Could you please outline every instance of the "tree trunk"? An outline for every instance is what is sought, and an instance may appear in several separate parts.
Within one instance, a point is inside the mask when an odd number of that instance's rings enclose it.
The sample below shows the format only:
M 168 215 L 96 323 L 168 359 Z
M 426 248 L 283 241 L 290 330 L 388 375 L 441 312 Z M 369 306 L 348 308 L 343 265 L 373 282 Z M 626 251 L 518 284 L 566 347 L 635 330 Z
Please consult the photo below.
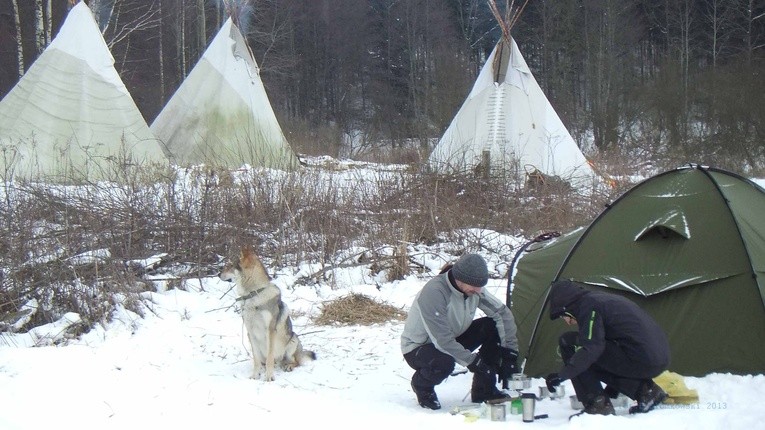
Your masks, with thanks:
M 52 33 L 53 29 L 52 22 L 52 0 L 47 0 L 45 7 L 45 25 L 46 29 L 45 36 L 45 44 L 47 48 L 48 44 L 49 46 L 52 39 Z
M 181 2 L 181 7 L 179 25 L 178 47 L 178 56 L 180 63 L 181 78 L 185 78 L 187 74 L 186 71 L 186 29 L 185 31 L 186 23 L 186 14 L 184 5 Z
M 105 34 L 115 5 L 116 0 L 90 0 L 88 3 L 89 8 L 93 14 L 95 20 L 102 34 Z
M 35 0 L 34 13 L 35 41 L 35 48 L 36 56 L 39 56 L 44 50 L 46 46 L 45 27 L 45 21 L 43 15 L 43 7 L 42 0 Z
M 201 57 L 204 52 L 206 48 L 207 37 L 206 34 L 206 21 L 205 4 L 205 0 L 197 0 L 197 21 L 198 53 L 197 57 Z
M 756 10 L 756 0 L 749 0 L 744 9 L 745 13 L 744 14 L 745 22 L 744 27 L 745 31 L 744 36 L 744 44 L 746 63 L 747 66 L 751 66 L 755 52 L 759 49 L 765 48 L 765 43 L 762 43 L 762 39 L 757 40 L 763 36 L 763 34 L 756 31 L 756 21 L 761 20 L 765 20 L 765 12 L 762 11 L 762 8 Z M 759 13 L 759 15 L 755 15 L 755 13 Z
M 166 101 L 165 97 L 166 87 L 164 65 L 164 54 L 163 50 L 164 42 L 163 38 L 164 28 L 164 13 L 162 0 L 158 0 L 159 19 L 158 34 L 158 46 L 159 80 L 160 89 L 159 93 L 160 99 L 160 106 L 164 106 Z
M 17 0 L 11 0 L 12 8 L 13 8 L 14 20 L 16 31 L 17 50 L 18 64 L 18 75 L 19 79 L 23 76 L 25 72 L 24 61 L 23 46 L 22 41 L 22 33 L 21 28 L 19 11 L 18 4 Z

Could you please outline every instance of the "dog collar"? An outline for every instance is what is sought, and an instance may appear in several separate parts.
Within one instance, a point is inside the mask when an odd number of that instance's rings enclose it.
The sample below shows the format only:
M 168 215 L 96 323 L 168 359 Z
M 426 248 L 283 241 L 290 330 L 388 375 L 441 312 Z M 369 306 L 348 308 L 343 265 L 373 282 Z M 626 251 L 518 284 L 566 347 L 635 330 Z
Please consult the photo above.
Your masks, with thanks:
M 246 295 L 236 298 L 235 301 L 244 301 L 246 300 L 254 297 L 264 290 L 266 288 L 262 288 L 251 292 Z

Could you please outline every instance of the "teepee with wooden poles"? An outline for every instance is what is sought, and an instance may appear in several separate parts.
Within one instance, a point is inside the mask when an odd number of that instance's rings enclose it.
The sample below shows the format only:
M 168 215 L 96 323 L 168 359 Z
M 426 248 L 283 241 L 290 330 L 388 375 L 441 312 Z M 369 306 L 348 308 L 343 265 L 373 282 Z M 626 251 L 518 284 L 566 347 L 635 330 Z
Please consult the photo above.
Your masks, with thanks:
M 186 166 L 202 164 L 232 169 L 236 169 L 245 165 L 295 171 L 301 164 L 286 139 L 278 122 L 260 77 L 260 70 L 246 41 L 235 21 L 238 12 L 229 4 L 230 16 L 220 29 L 198 62 L 151 125 L 151 129 L 167 148 L 169 158 L 175 165 Z
M 480 171 L 485 175 L 492 171 L 502 170 L 516 174 L 521 181 L 533 178 L 557 177 L 566 181 L 576 188 L 591 186 L 598 177 L 562 122 L 533 76 L 510 33 L 511 28 L 516 23 L 528 1 L 515 8 L 512 1 L 507 4 L 505 18 L 501 14 L 494 1 L 490 0 L 489 4 L 502 30 L 502 35 L 480 72 L 471 91 L 429 157 L 428 164 L 432 170 L 445 173 Z
M 84 2 L 79 2 L 69 12 L 57 35 L 8 94 L 0 102 L 0 171 L 6 177 L 63 182 L 90 180 L 113 179 L 131 169 L 143 170 L 150 165 L 167 166 L 167 160 L 159 143 L 152 133 L 114 66 L 114 60 L 89 8 Z

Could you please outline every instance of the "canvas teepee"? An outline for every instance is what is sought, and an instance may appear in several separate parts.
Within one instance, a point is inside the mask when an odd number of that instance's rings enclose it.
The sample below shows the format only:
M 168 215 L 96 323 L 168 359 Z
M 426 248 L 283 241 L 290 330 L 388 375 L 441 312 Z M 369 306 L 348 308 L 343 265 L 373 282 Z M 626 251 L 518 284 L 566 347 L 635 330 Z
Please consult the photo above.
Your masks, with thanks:
M 1 172 L 7 177 L 44 179 L 58 181 L 111 178 L 115 168 L 121 170 L 128 166 L 146 167 L 149 163 L 168 164 L 164 154 L 114 67 L 114 60 L 87 5 L 82 1 L 71 9 L 57 36 L 33 64 L 17 84 L 0 102 L 0 148 L 3 156 L 0 160 Z
M 455 172 L 470 171 L 488 162 L 492 171 L 498 169 L 516 173 L 522 180 L 524 174 L 538 171 L 545 175 L 559 176 L 577 187 L 591 185 L 596 175 L 536 81 L 509 32 L 512 23 L 500 17 L 494 4 L 496 16 L 503 30 L 503 34 L 479 74 L 470 93 L 429 157 L 428 162 L 430 168 L 439 172 Z M 511 20 L 517 20 L 520 11 Z
M 299 161 L 286 140 L 275 116 L 259 75 L 259 69 L 239 29 L 230 17 L 221 28 L 199 61 L 151 125 L 152 132 L 165 143 L 171 162 L 184 166 L 199 164 L 208 164 L 230 168 L 238 168 L 245 164 L 294 171 L 299 165 Z

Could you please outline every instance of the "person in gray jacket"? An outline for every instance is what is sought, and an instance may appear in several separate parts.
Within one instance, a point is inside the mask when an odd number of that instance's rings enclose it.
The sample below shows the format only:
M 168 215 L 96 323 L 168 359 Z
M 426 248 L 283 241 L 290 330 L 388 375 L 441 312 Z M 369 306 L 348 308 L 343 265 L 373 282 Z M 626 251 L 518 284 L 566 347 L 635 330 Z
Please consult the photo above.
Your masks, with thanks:
M 417 295 L 410 309 L 401 338 L 401 350 L 408 365 L 415 370 L 410 384 L 421 407 L 437 410 L 441 406 L 434 389 L 452 373 L 456 363 L 466 366 L 473 374 L 471 400 L 476 403 L 510 397 L 496 388 L 497 374 L 504 381 L 517 371 L 518 352 L 517 330 L 513 315 L 506 305 L 483 288 L 488 283 L 488 269 L 485 260 L 478 254 L 465 254 L 452 266 L 444 267 L 439 275 L 428 281 Z M 475 318 L 477 309 L 482 310 L 487 317 Z

